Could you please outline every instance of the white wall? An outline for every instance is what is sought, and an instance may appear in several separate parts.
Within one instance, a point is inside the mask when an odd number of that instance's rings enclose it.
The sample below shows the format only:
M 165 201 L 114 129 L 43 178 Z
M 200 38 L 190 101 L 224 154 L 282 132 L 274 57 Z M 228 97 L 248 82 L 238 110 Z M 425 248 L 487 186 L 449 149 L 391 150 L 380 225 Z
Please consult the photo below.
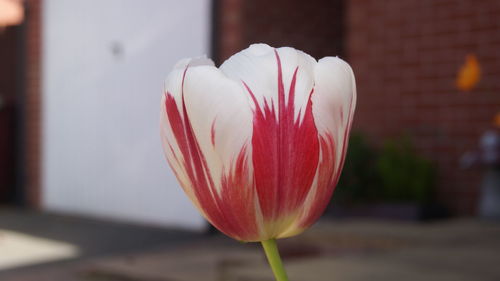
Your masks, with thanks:
M 147 0 L 108 0 L 104 1 L 76 0 L 44 0 L 43 20 L 43 146 L 42 150 L 43 164 L 43 206 L 48 210 L 168 226 L 199 229 L 203 227 L 204 223 L 177 183 L 164 158 L 160 143 L 159 130 L 159 109 L 164 79 L 178 59 L 208 54 L 210 38 L 210 0 Z

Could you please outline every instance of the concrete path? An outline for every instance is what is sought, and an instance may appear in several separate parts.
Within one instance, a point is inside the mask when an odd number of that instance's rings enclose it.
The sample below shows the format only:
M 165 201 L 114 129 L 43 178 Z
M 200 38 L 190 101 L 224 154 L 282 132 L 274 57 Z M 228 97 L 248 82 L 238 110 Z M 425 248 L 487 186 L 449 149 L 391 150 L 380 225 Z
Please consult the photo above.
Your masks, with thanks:
M 175 247 L 201 238 L 202 235 L 190 232 L 147 226 L 140 226 L 131 224 L 95 219 L 35 212 L 21 209 L 0 208 L 0 280 L 4 280 L 4 276 L 31 271 L 44 270 L 52 265 L 59 267 L 68 266 L 74 263 L 99 257 L 113 256 L 161 248 Z M 16 265 L 29 265 L 21 268 L 12 267 Z
M 449 281 L 496 281 L 500 280 L 500 223 L 483 222 L 471 219 L 461 219 L 422 224 L 355 220 L 351 221 L 323 221 L 301 235 L 296 237 L 279 241 L 280 246 L 291 281 L 360 281 L 364 280 Z M 258 244 L 254 243 L 240 243 L 220 236 L 180 244 L 176 247 L 162 247 L 152 250 L 142 250 L 110 257 L 84 259 L 62 265 L 55 265 L 2 275 L 1 281 L 50 281 L 54 280 L 71 281 L 266 281 L 274 280 Z

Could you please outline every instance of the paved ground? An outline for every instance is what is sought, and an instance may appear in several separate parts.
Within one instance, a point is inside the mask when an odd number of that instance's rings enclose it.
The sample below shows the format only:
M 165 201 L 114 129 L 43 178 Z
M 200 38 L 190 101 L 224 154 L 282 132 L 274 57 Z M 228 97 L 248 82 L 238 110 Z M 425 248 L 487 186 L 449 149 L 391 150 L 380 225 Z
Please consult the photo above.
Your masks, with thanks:
M 302 235 L 295 238 L 280 240 L 280 245 L 291 280 L 326 281 L 396 280 L 455 281 L 476 280 L 495 281 L 500 280 L 500 223 L 484 222 L 471 219 L 461 219 L 421 224 L 355 220 L 333 221 L 323 221 Z M 58 263 L 0 274 L 0 281 L 50 281 L 54 280 L 73 281 L 267 281 L 274 280 L 258 244 L 252 243 L 245 244 L 236 242 L 221 236 L 200 238 L 196 235 L 180 235 L 181 239 L 169 243 L 170 239 L 180 239 L 174 232 L 165 231 L 166 240 L 149 244 L 157 246 L 144 248 L 132 241 L 134 236 L 124 232 L 137 232 L 132 227 L 120 230 L 121 235 L 130 236 L 128 242 L 136 245 L 128 250 L 114 255 L 94 255 L 64 263 Z M 96 234 L 88 240 L 104 240 Z M 83 227 L 78 233 L 82 235 Z
M 57 266 L 71 264 L 76 261 L 87 260 L 93 258 L 125 254 L 140 251 L 146 251 L 160 247 L 165 248 L 178 246 L 185 242 L 199 240 L 202 235 L 184 231 L 177 231 L 160 228 L 142 226 L 94 219 L 35 212 L 20 209 L 0 208 L 0 268 L 7 255 L 1 251 L 6 249 L 1 245 L 12 233 L 26 235 L 26 237 L 15 238 L 25 243 L 29 243 L 38 249 L 51 247 L 56 250 L 62 246 L 77 248 L 78 253 L 68 259 L 51 263 Z M 39 268 L 47 268 L 48 263 L 16 269 L 0 270 L 1 281 L 5 275 L 35 270 Z

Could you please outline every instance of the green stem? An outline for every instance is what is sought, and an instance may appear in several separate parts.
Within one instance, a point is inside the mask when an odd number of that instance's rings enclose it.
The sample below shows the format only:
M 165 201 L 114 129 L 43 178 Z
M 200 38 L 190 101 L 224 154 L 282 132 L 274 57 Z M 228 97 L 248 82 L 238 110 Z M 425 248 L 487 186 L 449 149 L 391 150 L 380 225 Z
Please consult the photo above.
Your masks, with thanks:
M 276 241 L 275 239 L 269 239 L 271 240 L 261 241 L 263 247 L 267 258 L 275 277 L 277 281 L 288 281 L 288 278 L 285 270 L 282 263 L 277 246 Z

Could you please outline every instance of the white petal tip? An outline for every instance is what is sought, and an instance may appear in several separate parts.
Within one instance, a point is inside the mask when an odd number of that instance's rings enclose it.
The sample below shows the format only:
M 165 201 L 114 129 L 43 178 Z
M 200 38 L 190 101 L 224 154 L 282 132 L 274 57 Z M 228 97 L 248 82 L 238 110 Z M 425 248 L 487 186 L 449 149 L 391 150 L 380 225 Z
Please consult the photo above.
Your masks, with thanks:
M 318 63 L 324 63 L 333 64 L 344 67 L 350 69 L 351 69 L 350 65 L 345 61 L 339 57 L 337 56 L 327 56 L 329 57 L 325 57 L 319 60 Z
M 193 58 L 185 58 L 180 60 L 174 67 L 174 69 L 184 69 L 189 66 L 189 67 L 193 67 L 203 65 L 208 65 L 213 66 L 214 64 L 212 60 L 206 57 L 206 54 L 202 56 Z
M 192 58 L 184 58 L 177 62 L 173 70 L 169 74 L 165 80 L 164 87 L 165 91 L 179 91 L 181 83 L 178 83 L 177 79 L 178 80 L 182 81 L 182 74 L 187 67 L 208 66 L 214 66 L 214 62 L 210 59 L 203 55 L 203 56 Z
M 274 48 L 264 43 L 255 43 L 257 44 L 252 44 L 245 50 L 250 54 L 256 56 L 260 56 L 265 55 L 274 50 Z

